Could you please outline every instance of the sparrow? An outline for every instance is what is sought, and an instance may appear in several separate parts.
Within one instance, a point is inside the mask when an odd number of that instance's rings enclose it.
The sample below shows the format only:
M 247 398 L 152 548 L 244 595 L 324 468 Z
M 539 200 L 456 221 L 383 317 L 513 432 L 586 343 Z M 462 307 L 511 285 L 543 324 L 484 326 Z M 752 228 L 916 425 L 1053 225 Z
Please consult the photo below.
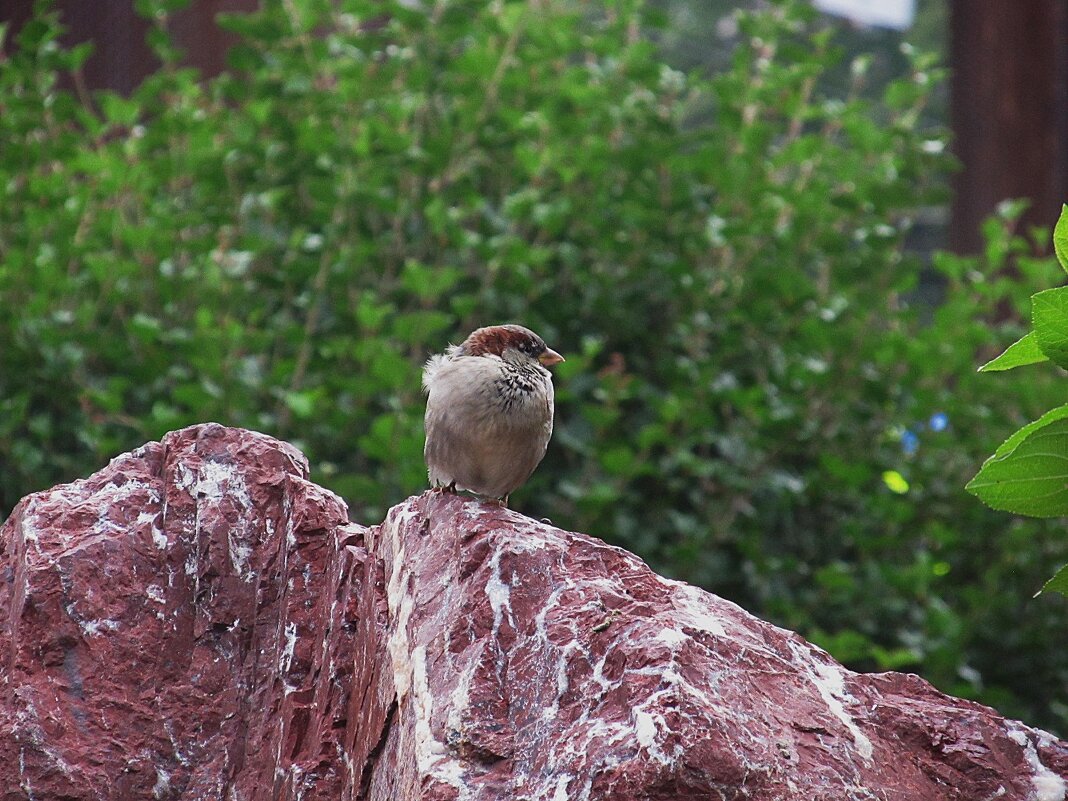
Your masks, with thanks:
M 449 491 L 464 490 L 508 504 L 508 496 L 528 479 L 544 456 L 553 430 L 554 392 L 551 375 L 547 367 L 565 361 L 561 355 L 547 346 L 541 337 L 523 326 L 509 324 L 478 328 L 459 345 L 450 345 L 443 354 L 432 356 L 425 364 L 421 383 L 427 395 L 424 456 L 431 486 Z

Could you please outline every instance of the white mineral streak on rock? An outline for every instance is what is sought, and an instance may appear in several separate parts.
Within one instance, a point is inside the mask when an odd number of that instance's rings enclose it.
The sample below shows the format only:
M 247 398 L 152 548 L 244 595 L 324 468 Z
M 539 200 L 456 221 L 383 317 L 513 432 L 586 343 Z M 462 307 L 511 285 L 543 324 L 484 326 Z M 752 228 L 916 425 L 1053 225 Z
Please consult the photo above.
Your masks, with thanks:
M 195 548 L 190 548 L 189 552 L 183 566 L 185 574 L 188 576 L 198 576 L 197 563 L 197 554 Z
M 192 763 L 187 755 L 183 753 L 177 739 L 172 721 L 166 719 L 163 724 L 164 730 L 168 736 L 175 757 L 182 766 L 189 767 Z
M 832 714 L 844 724 L 852 736 L 857 752 L 867 763 L 871 763 L 873 748 L 871 741 L 859 728 L 852 717 L 844 708 L 843 700 L 854 701 L 853 697 L 845 690 L 843 670 L 838 666 L 817 661 L 815 650 L 806 650 L 790 639 L 790 645 L 799 669 L 813 683 Z
M 284 674 L 289 672 L 294 655 L 297 639 L 297 623 L 290 621 L 285 624 L 284 635 L 285 633 L 285 645 L 279 660 L 279 671 Z
M 179 488 L 188 493 L 192 493 L 194 487 L 196 483 L 196 474 L 184 462 L 177 465 L 175 471 L 175 483 Z
M 114 631 L 120 627 L 118 621 L 108 619 L 102 620 L 77 621 L 80 627 L 87 636 L 92 636 L 100 634 L 102 630 Z
M 509 543 L 509 549 L 515 553 L 532 553 L 550 548 L 559 549 L 564 543 L 557 535 L 554 542 L 550 542 L 548 536 L 543 536 L 538 538 L 519 538 L 514 540 Z
M 432 729 L 433 695 L 429 685 L 426 664 L 426 648 L 418 645 L 412 653 L 412 703 L 415 719 L 415 751 L 417 767 L 420 774 L 433 776 L 458 788 L 463 788 L 463 768 L 457 760 L 448 757 L 448 753 L 444 744 L 435 738 Z
M 635 734 L 637 741 L 640 745 L 648 750 L 653 751 L 657 735 L 657 726 L 654 718 L 651 714 L 641 709 L 635 710 Z
M 1008 736 L 1024 749 L 1025 759 L 1033 770 L 1032 783 L 1034 792 L 1033 801 L 1064 801 L 1068 788 L 1065 781 L 1042 763 L 1039 756 L 1034 742 L 1024 726 L 1014 721 L 1006 721 L 1008 729 Z M 1040 732 L 1036 734 L 1040 740 L 1045 732 Z
M 656 714 L 646 711 L 648 707 L 655 707 L 662 696 L 672 691 L 662 690 L 648 697 L 642 705 L 634 709 L 634 720 L 633 727 L 629 734 L 648 754 L 652 758 L 662 765 L 672 765 L 677 757 L 682 755 L 676 751 L 670 754 L 663 749 L 663 736 L 669 732 L 668 722 L 664 720 L 662 714 Z
M 50 493 L 50 503 L 74 509 L 87 503 L 98 512 L 96 522 L 87 530 L 80 533 L 76 542 L 72 542 L 71 535 L 60 532 L 59 537 L 66 553 L 73 553 L 93 543 L 95 537 L 108 537 L 126 532 L 130 526 L 110 520 L 107 513 L 116 508 L 155 505 L 160 503 L 160 496 L 157 487 L 143 481 L 129 480 L 122 483 L 111 483 L 94 490 L 91 495 L 86 496 L 86 480 L 80 480 L 54 488 Z M 154 523 L 156 513 L 150 509 L 139 512 L 136 525 L 152 524 L 152 536 L 158 547 L 158 530 Z M 141 498 L 131 501 L 132 496 L 143 491 L 147 496 L 147 501 Z M 39 545 L 35 536 L 33 541 Z
M 251 508 L 252 504 L 244 478 L 244 473 L 234 465 L 216 461 L 204 461 L 200 465 L 196 479 L 194 493 L 210 500 L 217 500 L 224 496 L 231 496 L 245 509 Z
M 216 499 L 225 495 L 236 501 L 244 512 L 252 508 L 252 501 L 242 472 L 235 466 L 210 461 L 202 464 L 200 475 L 196 489 L 197 494 L 204 493 L 208 499 Z M 244 581 L 251 581 L 256 577 L 250 563 L 253 549 L 247 529 L 247 521 L 252 518 L 246 514 L 242 514 L 237 518 L 240 522 L 235 526 L 230 527 L 227 534 L 229 554 L 233 568 Z
M 36 801 L 32 787 L 26 772 L 25 752 L 26 746 L 20 744 L 19 755 L 20 786 L 27 794 L 28 801 Z
M 251 545 L 236 538 L 234 529 L 230 529 L 228 536 L 229 553 L 231 558 L 231 562 L 238 575 L 245 581 L 252 581 L 255 576 L 250 564 L 251 555 L 253 550 Z
M 618 682 L 610 682 L 604 675 L 604 667 L 609 657 L 617 647 L 619 640 L 617 639 L 608 646 L 601 658 L 596 661 L 593 666 L 592 679 L 599 687 L 601 696 L 605 695 L 611 690 L 618 686 Z
M 170 775 L 167 771 L 156 765 L 156 781 L 153 787 L 153 796 L 157 799 L 162 799 L 170 792 Z
M 449 707 L 450 706 L 447 722 L 447 726 L 450 732 L 461 732 L 464 724 L 464 719 L 470 703 L 470 689 L 477 663 L 475 660 L 471 660 L 464 668 L 457 682 L 450 695 Z
M 40 537 L 38 529 L 33 525 L 35 501 L 31 503 L 20 523 L 19 534 L 24 542 L 31 543 L 39 556 L 42 553 L 40 543 Z
M 679 622 L 690 624 L 694 627 L 719 637 L 727 637 L 728 633 L 724 626 L 722 621 L 714 612 L 709 603 L 709 597 L 707 593 L 695 586 L 683 584 L 676 589 L 676 596 L 682 595 L 683 604 L 675 604 L 679 614 Z
M 227 535 L 230 561 L 238 576 L 247 582 L 255 579 L 255 572 L 250 565 L 253 548 L 247 522 L 254 517 L 245 513 L 252 509 L 252 502 L 241 466 L 213 461 L 203 461 L 195 472 L 180 463 L 176 470 L 176 484 L 196 499 L 202 498 L 209 502 L 227 498 L 237 503 L 242 514 L 236 516 L 237 524 L 229 528 Z M 195 555 L 191 554 L 192 565 L 187 561 L 186 571 L 189 576 L 197 572 Z
M 574 654 L 584 652 L 581 646 L 576 641 L 570 641 L 558 653 L 555 676 L 556 686 L 556 693 L 551 704 L 543 710 L 543 719 L 548 722 L 558 717 L 561 699 L 568 690 L 570 685 L 567 673 L 569 663 Z
M 569 774 L 562 774 L 557 779 L 553 795 L 551 801 L 571 801 L 568 792 L 568 786 L 574 778 Z
M 165 550 L 168 546 L 168 540 L 166 535 L 156 522 L 160 519 L 158 514 L 152 510 L 139 512 L 137 523 L 138 526 L 149 524 L 154 545 L 160 550 Z
M 118 621 L 111 619 L 83 619 L 77 611 L 75 602 L 65 604 L 64 608 L 68 616 L 77 623 L 84 636 L 89 637 L 100 635 L 102 631 L 113 631 L 118 629 L 120 625 Z
M 409 519 L 414 516 L 409 509 L 401 514 L 386 520 L 381 527 L 382 535 L 389 538 L 392 556 L 391 572 L 387 587 L 387 603 L 392 629 L 389 636 L 388 645 L 398 703 L 403 701 L 411 685 L 412 669 L 408 630 L 409 622 L 414 606 L 414 599 L 409 589 L 410 571 L 406 566 L 406 554 L 402 542 L 402 533 Z
M 542 653 L 547 664 L 555 663 L 555 669 L 547 667 L 547 675 L 553 675 L 555 679 L 555 692 L 550 703 L 541 711 L 542 724 L 549 725 L 558 716 L 561 699 L 568 690 L 570 684 L 567 671 L 569 663 L 576 653 L 586 653 L 575 639 L 571 639 L 561 646 L 550 641 L 547 620 L 550 612 L 558 608 L 563 594 L 575 590 L 575 583 L 568 577 L 564 575 L 562 582 L 552 591 L 535 617 L 534 637 L 537 649 Z M 517 550 L 529 552 L 547 547 L 546 541 L 519 540 Z M 530 542 L 537 542 L 537 548 L 529 547 Z M 558 781 L 556 793 L 562 792 Z
M 273 760 L 274 768 L 274 777 L 276 782 L 285 776 L 285 769 L 282 757 L 285 741 L 283 734 L 285 729 L 286 720 L 284 716 L 277 716 L 277 732 L 274 736 L 276 746 Z M 287 684 L 285 694 L 288 695 L 289 688 Z
M 504 582 L 501 573 L 500 560 L 504 549 L 498 548 L 493 554 L 490 564 L 490 576 L 484 588 L 493 613 L 493 622 L 492 635 L 495 640 L 499 639 L 500 627 L 506 609 L 508 620 L 513 630 L 516 628 L 510 602 L 511 585 Z
M 665 644 L 674 649 L 678 646 L 686 642 L 690 639 L 685 633 L 675 628 L 663 628 L 656 636 L 656 640 Z
M 335 594 L 331 601 L 328 619 L 331 630 L 335 630 L 340 624 L 338 610 L 341 605 L 339 596 Z M 321 636 L 321 661 L 326 664 L 329 660 L 330 675 L 335 676 L 335 666 L 332 659 L 327 660 L 332 640 L 330 636 Z M 334 587 L 339 587 L 343 579 L 345 568 L 345 560 L 339 557 L 335 562 L 335 573 L 329 586 Z M 340 526 L 334 535 L 335 539 L 334 546 L 336 551 L 340 553 L 343 548 L 341 544 L 341 537 L 349 531 L 354 531 L 354 526 Z
M 49 760 L 55 766 L 66 776 L 70 778 L 78 774 L 70 763 L 65 760 L 57 748 L 40 743 L 38 747 L 41 751 Z
M 685 696 L 693 698 L 696 705 L 703 708 L 719 708 L 719 703 L 711 692 L 718 678 L 717 674 L 707 675 L 708 687 L 699 687 L 686 680 L 678 670 L 676 654 L 681 646 L 692 641 L 690 637 L 678 629 L 668 626 L 659 630 L 652 638 L 652 643 L 668 647 L 670 655 L 665 662 L 630 671 L 635 675 L 651 675 L 659 677 L 661 689 L 653 693 L 635 708 L 633 734 L 639 745 L 644 748 L 651 758 L 664 765 L 673 765 L 684 753 L 678 744 L 668 752 L 664 747 L 664 736 L 670 732 L 670 725 L 662 715 L 647 710 L 661 708 L 682 708 L 688 705 L 673 702 Z

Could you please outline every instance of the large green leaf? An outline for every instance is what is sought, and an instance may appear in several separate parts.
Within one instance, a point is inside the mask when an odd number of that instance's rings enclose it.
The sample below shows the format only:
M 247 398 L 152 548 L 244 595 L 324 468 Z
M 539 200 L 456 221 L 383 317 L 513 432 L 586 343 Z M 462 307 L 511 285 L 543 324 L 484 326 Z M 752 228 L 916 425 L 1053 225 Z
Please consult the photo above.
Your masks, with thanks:
M 1059 218 L 1055 226 L 1053 236 L 1054 248 L 1057 259 L 1064 270 L 1068 273 L 1068 205 L 1062 205 L 1062 210 Z
M 968 485 L 967 489 L 993 508 L 1037 517 L 1050 517 L 1068 515 L 1068 406 L 1062 406 L 1014 434 L 985 464 Z
M 1068 596 L 1068 565 L 1065 565 L 1051 578 L 1046 582 L 1040 591 L 1036 593 L 1036 597 L 1043 592 L 1054 591 L 1061 593 L 1063 595 Z
M 1037 342 L 1043 353 L 1062 368 L 1068 368 L 1068 287 L 1061 287 L 1037 293 L 1032 296 L 1032 320 Z
M 1002 371 L 1025 365 L 1048 361 L 1049 357 L 1044 354 L 1039 345 L 1034 331 L 1032 331 L 1011 345 L 999 356 L 978 368 L 980 372 Z
M 1068 403 L 1050 410 L 1034 421 L 1024 426 L 1009 437 L 995 452 L 986 462 L 1002 458 L 1011 452 L 1031 434 L 1058 420 L 1068 418 Z

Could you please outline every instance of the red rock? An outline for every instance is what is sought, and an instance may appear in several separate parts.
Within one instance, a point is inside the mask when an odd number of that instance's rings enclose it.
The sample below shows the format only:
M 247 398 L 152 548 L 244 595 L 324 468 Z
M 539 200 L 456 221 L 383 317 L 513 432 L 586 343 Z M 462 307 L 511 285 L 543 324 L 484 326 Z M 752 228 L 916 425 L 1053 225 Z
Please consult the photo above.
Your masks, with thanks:
M 5 643 L 0 671 L 0 797 L 7 799 L 159 799 L 296 797 L 303 790 L 337 798 L 349 779 L 339 752 L 353 667 L 353 605 L 361 596 L 363 528 L 348 525 L 345 504 L 307 479 L 307 460 L 290 446 L 256 433 L 206 425 L 180 431 L 118 458 L 93 477 L 23 499 L 0 532 L 0 556 L 6 572 L 0 591 L 0 642 Z
M 945 696 L 914 675 L 851 673 L 806 641 L 699 589 L 661 578 L 625 551 L 469 498 L 429 493 L 393 508 L 382 525 L 370 530 L 349 523 L 343 502 L 307 480 L 307 463 L 294 448 L 259 434 L 208 424 L 179 431 L 119 458 L 91 478 L 25 498 L 0 531 L 0 692 L 0 799 L 442 799 L 531 801 L 697 799 L 1065 800 L 1068 744 L 974 703 Z

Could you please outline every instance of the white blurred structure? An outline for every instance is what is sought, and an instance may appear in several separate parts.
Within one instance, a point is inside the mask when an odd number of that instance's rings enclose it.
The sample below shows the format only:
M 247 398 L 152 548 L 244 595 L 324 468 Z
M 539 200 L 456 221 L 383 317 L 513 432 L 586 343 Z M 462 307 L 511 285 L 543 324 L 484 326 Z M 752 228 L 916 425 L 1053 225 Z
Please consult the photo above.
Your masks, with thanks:
M 822 11 L 847 18 L 858 24 L 890 28 L 902 30 L 911 26 L 915 15 L 915 0 L 814 0 L 814 6 Z

